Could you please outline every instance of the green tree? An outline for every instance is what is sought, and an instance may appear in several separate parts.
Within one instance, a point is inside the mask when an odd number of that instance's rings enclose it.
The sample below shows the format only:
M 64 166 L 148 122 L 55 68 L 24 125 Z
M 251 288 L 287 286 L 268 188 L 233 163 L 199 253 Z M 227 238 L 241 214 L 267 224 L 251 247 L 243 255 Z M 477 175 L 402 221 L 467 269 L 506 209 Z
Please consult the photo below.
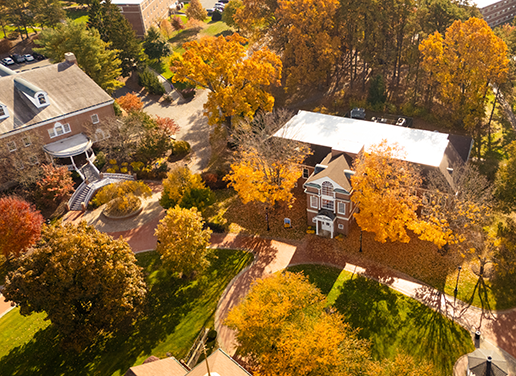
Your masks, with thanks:
M 200 21 L 204 21 L 207 17 L 207 13 L 205 9 L 203 7 L 199 0 L 191 0 L 188 7 L 185 12 L 188 19 L 194 19 Z
M 35 51 L 43 54 L 55 62 L 60 62 L 64 60 L 64 54 L 67 52 L 72 52 L 76 55 L 78 66 L 101 87 L 109 93 L 124 85 L 116 79 L 121 75 L 120 61 L 117 57 L 117 50 L 109 50 L 109 44 L 105 43 L 100 37 L 99 32 L 95 29 L 88 30 L 85 24 L 75 23 L 70 22 L 69 24 L 58 24 L 55 30 L 49 29 L 43 30 L 40 37 L 36 42 L 42 48 L 36 48 Z
M 516 207 L 516 141 L 511 143 L 507 149 L 508 159 L 501 164 L 496 175 L 495 184 L 495 196 L 498 201 L 500 209 L 506 213 L 511 213 Z
M 175 206 L 179 204 L 187 192 L 193 189 L 204 189 L 206 188 L 199 174 L 192 174 L 188 167 L 180 167 L 178 166 L 173 169 L 167 174 L 167 178 L 163 180 L 163 190 L 160 202 L 161 206 L 167 209 Z
M 368 95 L 367 100 L 370 104 L 374 106 L 383 105 L 387 98 L 385 83 L 383 77 L 380 75 L 376 75 L 371 81 Z
M 34 14 L 35 22 L 39 24 L 44 27 L 54 28 L 66 18 L 66 14 L 58 0 L 30 0 L 30 8 L 32 13 Z
M 111 0 L 106 0 L 100 3 L 100 0 L 93 0 L 88 13 L 88 27 L 98 29 L 101 38 L 104 42 L 109 43 L 109 49 L 117 51 L 117 55 L 121 62 L 122 76 L 126 77 L 135 69 L 139 69 L 143 68 L 144 56 L 142 45 L 128 21 L 122 14 L 118 6 L 111 3 Z
M 144 38 L 143 47 L 145 52 L 149 57 L 151 59 L 155 59 L 160 60 L 164 57 L 169 55 L 171 51 L 170 47 L 159 31 L 156 27 L 151 27 L 147 32 Z
M 189 209 L 185 209 L 177 206 L 174 208 L 169 208 L 165 217 L 160 221 L 155 232 L 158 240 L 158 244 L 156 249 L 167 268 L 182 275 L 190 276 L 194 272 L 202 272 L 210 265 L 209 258 L 212 253 L 212 249 L 208 248 L 211 234 L 211 229 L 203 229 L 204 222 L 200 213 L 195 208 Z
M 31 20 L 28 4 L 25 0 L 8 0 L 6 2 L 7 10 L 9 15 L 9 19 L 12 24 L 17 27 L 20 34 L 23 40 L 22 28 L 25 34 L 27 39 L 29 36 L 27 26 L 30 24 Z
M 242 0 L 233 0 L 229 1 L 224 8 L 224 11 L 222 15 L 222 21 L 228 25 L 229 27 L 238 28 L 238 24 L 236 23 L 235 16 L 237 10 L 243 6 L 243 4 Z
M 250 360 L 258 373 L 265 376 L 288 375 L 317 375 L 321 376 L 340 375 L 349 375 L 361 370 L 369 355 L 367 342 L 359 339 L 356 332 L 348 324 L 344 323 L 342 315 L 325 308 L 327 304 L 326 297 L 301 274 L 285 272 L 256 281 L 244 301 L 230 311 L 225 324 L 236 331 L 236 338 L 241 354 Z
M 79 351 L 100 335 L 109 333 L 118 328 L 131 324 L 140 312 L 146 295 L 146 287 L 143 275 L 128 244 L 122 240 L 114 240 L 108 235 L 100 232 L 84 222 L 77 226 L 69 223 L 65 225 L 59 224 L 45 228 L 37 248 L 34 252 L 21 258 L 17 270 L 8 274 L 3 293 L 7 300 L 20 304 L 20 314 L 29 315 L 34 312 L 46 312 L 48 318 L 60 333 L 63 345 Z

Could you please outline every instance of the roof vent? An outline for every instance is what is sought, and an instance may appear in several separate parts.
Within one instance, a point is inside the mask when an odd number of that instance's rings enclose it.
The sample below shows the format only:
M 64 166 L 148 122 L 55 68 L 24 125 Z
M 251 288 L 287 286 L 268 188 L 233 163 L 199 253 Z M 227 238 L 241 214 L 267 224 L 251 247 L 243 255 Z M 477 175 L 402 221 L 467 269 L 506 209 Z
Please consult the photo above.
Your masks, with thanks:
M 65 58 L 65 61 L 71 64 L 77 64 L 77 60 L 75 54 L 72 52 L 68 52 L 64 54 Z

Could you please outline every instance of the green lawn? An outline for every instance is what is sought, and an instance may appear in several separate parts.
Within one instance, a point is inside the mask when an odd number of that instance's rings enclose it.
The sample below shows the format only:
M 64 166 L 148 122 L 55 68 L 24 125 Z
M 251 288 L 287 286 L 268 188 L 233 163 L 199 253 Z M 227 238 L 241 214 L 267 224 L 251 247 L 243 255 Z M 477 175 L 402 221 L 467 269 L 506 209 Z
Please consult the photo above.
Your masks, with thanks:
M 88 21 L 88 11 L 84 9 L 77 9 L 70 8 L 66 9 L 66 14 L 67 18 L 70 18 L 73 22 L 78 23 L 87 23 Z
M 452 374 L 453 365 L 460 356 L 475 350 L 469 333 L 462 327 L 413 299 L 407 297 L 375 281 L 364 278 L 339 269 L 315 265 L 300 265 L 288 269 L 295 272 L 303 272 L 308 276 L 310 281 L 319 287 L 328 297 L 328 303 L 334 305 L 345 317 L 348 322 L 355 328 L 361 328 L 360 336 L 369 339 L 372 344 L 372 355 L 377 361 L 386 358 L 393 358 L 397 352 L 403 352 L 421 360 L 425 360 L 434 364 L 439 375 L 446 376 Z
M 25 318 L 15 309 L 0 319 L 0 375 L 112 375 L 123 375 L 131 366 L 141 364 L 150 354 L 165 358 L 167 351 L 179 359 L 185 356 L 202 326 L 213 326 L 213 317 L 219 298 L 227 285 L 235 275 L 251 262 L 252 255 L 243 251 L 229 250 L 216 250 L 216 256 L 208 272 L 196 281 L 188 281 L 172 277 L 162 269 L 159 257 L 155 252 L 144 253 L 137 256 L 139 263 L 145 270 L 149 291 L 146 315 L 129 329 L 100 340 L 79 354 L 63 351 L 59 346 L 59 338 L 56 331 L 44 319 L 44 314 L 34 314 Z

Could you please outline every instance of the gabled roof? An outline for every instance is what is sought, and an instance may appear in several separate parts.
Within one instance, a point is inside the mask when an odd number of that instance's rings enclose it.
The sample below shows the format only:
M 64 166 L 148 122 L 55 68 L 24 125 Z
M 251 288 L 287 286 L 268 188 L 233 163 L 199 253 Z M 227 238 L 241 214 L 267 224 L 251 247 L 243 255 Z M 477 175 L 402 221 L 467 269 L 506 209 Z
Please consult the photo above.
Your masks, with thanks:
M 381 143 L 385 139 L 390 144 L 396 143 L 401 146 L 406 154 L 404 160 L 426 166 L 438 167 L 443 159 L 447 147 L 449 143 L 448 134 L 404 127 L 387 124 L 304 111 L 300 111 L 273 136 L 286 138 L 315 145 L 329 146 L 334 150 L 356 155 L 363 149 L 367 152 L 373 145 Z
M 343 191 L 343 193 L 349 194 L 352 189 L 350 182 L 344 171 L 350 169 L 349 165 L 344 154 L 342 154 L 336 157 L 332 157 L 332 153 L 330 153 L 321 161 L 320 165 L 324 165 L 328 166 L 317 173 L 317 168 L 311 176 L 306 180 L 305 185 L 310 186 L 321 185 L 322 181 L 330 180 L 338 185 L 338 186 L 333 189 L 338 192 L 340 187 Z
M 161 375 L 165 376 L 183 376 L 187 374 L 188 370 L 184 367 L 181 364 L 177 359 L 172 357 L 162 359 L 142 364 L 142 365 L 131 367 L 125 374 L 125 376 L 157 376 Z
M 114 100 L 76 65 L 64 62 L 17 73 L 5 67 L 0 68 L 0 103 L 7 107 L 10 116 L 0 121 L 0 137 L 16 130 L 51 121 L 62 116 L 69 115 L 93 107 L 104 104 L 111 104 Z M 49 105 L 43 108 L 38 108 L 27 98 L 34 95 L 38 92 L 44 92 L 48 99 Z

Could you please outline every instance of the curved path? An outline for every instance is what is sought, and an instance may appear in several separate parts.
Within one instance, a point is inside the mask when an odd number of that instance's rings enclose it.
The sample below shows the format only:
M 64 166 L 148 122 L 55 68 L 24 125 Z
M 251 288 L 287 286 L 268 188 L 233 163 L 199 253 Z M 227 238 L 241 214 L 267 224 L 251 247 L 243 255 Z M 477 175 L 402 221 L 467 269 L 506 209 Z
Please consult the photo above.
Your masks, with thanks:
M 335 266 L 376 280 L 406 295 L 415 299 L 453 319 L 469 330 L 472 335 L 480 327 L 482 337 L 479 347 L 499 351 L 507 359 L 512 375 L 516 374 L 516 309 L 484 313 L 476 307 L 465 308 L 464 303 L 458 301 L 454 306 L 453 297 L 444 294 L 413 278 L 395 270 L 376 264 L 352 254 L 336 254 L 330 251 L 329 240 L 315 236 L 307 236 L 301 241 L 287 241 L 230 234 L 212 234 L 211 245 L 216 248 L 246 249 L 255 254 L 255 261 L 230 282 L 218 304 L 215 316 L 215 326 L 218 333 L 218 344 L 229 354 L 235 353 L 234 333 L 222 324 L 229 311 L 245 297 L 253 281 L 281 270 L 291 265 L 302 264 L 323 264 Z M 126 229 L 131 226 L 125 222 L 121 229 L 116 223 L 104 227 L 104 231 L 116 238 L 122 236 L 131 246 L 135 253 L 155 249 L 157 243 L 153 232 L 164 213 L 163 209 L 155 207 L 144 223 L 135 216 L 132 229 Z M 65 220 L 79 221 L 88 217 L 93 223 L 95 217 L 90 215 L 68 215 Z M 154 192 L 159 190 L 154 186 Z

